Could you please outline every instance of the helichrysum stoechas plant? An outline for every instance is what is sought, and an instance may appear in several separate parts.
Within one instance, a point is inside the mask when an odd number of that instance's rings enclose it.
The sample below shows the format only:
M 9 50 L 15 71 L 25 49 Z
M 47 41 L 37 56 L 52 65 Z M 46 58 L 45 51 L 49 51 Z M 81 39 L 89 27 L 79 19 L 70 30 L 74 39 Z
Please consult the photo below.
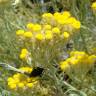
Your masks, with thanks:
M 71 77 L 71 76 L 71 72 L 73 76 L 72 77 L 75 76 L 76 78 L 80 78 L 80 79 L 84 77 L 89 70 L 93 67 L 93 65 L 96 61 L 96 55 L 89 55 L 86 53 L 82 51 L 73 51 L 70 53 L 70 57 L 65 60 L 66 61 L 62 61 L 61 60 L 60 65 L 61 70 L 65 72 Z
M 56 57 L 58 60 L 58 56 L 63 52 L 63 46 L 67 44 L 67 43 L 71 38 L 74 34 L 78 33 L 79 28 L 80 30 L 81 23 L 76 18 L 71 16 L 70 12 L 66 11 L 65 11 L 61 13 L 57 12 L 53 14 L 49 13 L 45 13 L 42 15 L 41 22 L 39 23 L 28 23 L 26 26 L 26 30 L 21 29 L 16 31 L 17 39 L 21 41 L 18 42 L 23 43 L 24 48 L 27 48 L 28 51 L 24 52 L 21 52 L 20 57 L 20 59 L 24 59 L 23 60 L 27 58 L 28 59 L 29 57 L 33 59 L 31 61 L 38 64 L 38 63 L 44 65 L 42 64 L 48 63 L 52 63 L 53 61 L 51 60 L 56 60 Z
M 55 14 L 48 13 L 44 13 L 42 16 L 41 21 L 40 23 L 29 23 L 27 24 L 25 29 L 20 29 L 16 31 L 17 39 L 19 43 L 21 49 L 18 55 L 18 56 L 22 62 L 23 60 L 24 65 L 27 64 L 31 67 L 34 68 L 40 66 L 38 67 L 43 67 L 44 69 L 53 70 L 55 66 L 58 66 L 59 68 L 59 64 L 58 64 L 61 59 L 60 57 L 64 52 L 65 47 L 69 40 L 71 40 L 74 35 L 78 33 L 81 26 L 81 25 L 80 21 L 76 19 L 77 18 L 71 16 L 70 12 L 66 11 L 65 11 L 61 13 L 57 12 L 53 13 Z M 18 77 L 16 78 L 14 79 L 14 76 L 8 79 L 8 86 L 12 89 L 17 89 L 21 87 L 24 88 L 29 88 L 31 85 L 29 84 L 32 84 L 32 88 L 34 84 L 34 82 L 31 82 L 35 78 L 32 78 L 30 82 L 27 81 L 25 80 L 29 79 L 27 77 L 19 73 L 18 73 L 14 75 Z M 55 74 L 55 71 L 51 72 L 53 73 L 50 73 L 54 79 L 56 78 L 54 74 Z M 26 77 L 24 80 L 21 80 L 22 77 Z M 58 91 L 59 90 L 59 86 L 54 85 L 57 87 Z M 15 79 L 17 79 L 18 82 L 14 82 L 16 81 Z M 53 88 L 54 88 L 52 84 L 51 86 Z M 26 71 L 26 68 L 23 70 Z M 36 84 L 38 81 L 37 79 Z M 28 71 L 30 69 L 29 67 Z M 57 82 L 59 81 L 55 81 Z M 56 84 L 58 83 L 54 83 Z M 11 80 L 13 81 L 10 81 Z M 23 83 L 24 82 L 26 83 Z

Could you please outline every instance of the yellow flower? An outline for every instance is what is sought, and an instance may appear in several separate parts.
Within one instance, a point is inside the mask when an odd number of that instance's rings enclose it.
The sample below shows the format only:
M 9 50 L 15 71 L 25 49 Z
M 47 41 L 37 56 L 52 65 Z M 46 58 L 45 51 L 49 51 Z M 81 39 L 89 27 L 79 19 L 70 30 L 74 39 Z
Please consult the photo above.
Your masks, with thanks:
M 41 25 L 39 24 L 34 24 L 33 29 L 34 33 L 36 31 L 40 31 L 41 29 Z
M 33 30 L 33 28 L 34 24 L 32 23 L 28 23 L 27 25 L 27 29 L 32 30 Z
M 71 18 L 68 18 L 66 22 L 67 24 L 71 24 L 77 20 L 73 17 L 69 17 Z
M 44 38 L 43 34 L 39 33 L 35 35 L 37 36 L 35 37 L 36 39 L 41 41 L 41 40 L 45 39 Z
M 54 16 L 50 13 L 45 13 L 41 16 L 44 18 L 50 18 Z
M 11 84 L 15 84 L 14 81 L 14 80 L 12 81 L 8 81 L 8 86 L 13 85 Z
M 61 61 L 60 63 L 60 67 L 62 71 L 64 71 L 68 69 L 69 68 L 69 64 L 65 61 Z
M 13 78 L 10 77 L 6 80 L 9 82 L 13 81 Z
M 25 48 L 24 47 L 21 51 L 22 54 L 27 54 L 28 52 L 29 51 Z
M 81 25 L 80 21 L 76 21 L 72 23 L 72 26 L 77 29 L 80 29 Z
M 8 85 L 17 84 L 19 83 L 19 78 L 17 82 L 17 80 L 13 78 L 13 81 L 8 82 Z
M 32 83 L 27 83 L 27 87 L 29 87 L 29 88 L 34 86 L 34 84 Z
M 61 14 L 63 14 L 64 19 L 66 19 L 70 17 L 71 15 L 69 11 L 65 11 Z
M 66 24 L 66 20 L 67 18 L 65 16 L 61 15 L 62 16 L 58 16 L 57 21 L 59 24 Z
M 96 2 L 93 2 L 91 6 L 92 8 L 92 9 L 96 10 Z
M 60 29 L 58 27 L 54 27 L 52 30 L 53 33 L 60 34 Z
M 68 39 L 70 36 L 71 35 L 67 32 L 64 32 L 63 35 L 65 39 Z
M 24 34 L 24 30 L 17 30 L 16 33 L 16 35 L 21 36 Z
M 24 49 L 21 50 L 20 59 L 26 59 L 26 58 L 28 55 L 28 50 L 24 48 Z
M 54 15 L 54 19 L 58 20 L 59 19 L 60 19 L 61 14 L 59 12 L 55 12 Z
M 33 36 L 34 35 L 30 32 L 25 32 L 24 35 L 24 37 L 28 38 L 32 38 Z
M 26 58 L 26 54 L 20 54 L 20 59 L 25 59 Z

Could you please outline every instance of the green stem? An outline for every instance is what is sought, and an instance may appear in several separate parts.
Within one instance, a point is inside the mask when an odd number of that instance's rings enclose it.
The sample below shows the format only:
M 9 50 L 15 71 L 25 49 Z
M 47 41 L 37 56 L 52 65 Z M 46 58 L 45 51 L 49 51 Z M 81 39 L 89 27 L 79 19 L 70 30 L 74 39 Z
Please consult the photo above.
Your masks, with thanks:
M 87 47 L 86 41 L 84 35 L 83 36 L 82 32 L 80 32 L 80 36 L 81 36 L 83 42 L 83 46 L 85 50 L 86 53 L 89 53 Z
M 68 87 L 74 91 L 78 92 L 78 93 L 82 95 L 80 96 L 87 96 L 85 93 L 77 89 L 71 85 L 69 84 L 65 81 L 62 82 Z

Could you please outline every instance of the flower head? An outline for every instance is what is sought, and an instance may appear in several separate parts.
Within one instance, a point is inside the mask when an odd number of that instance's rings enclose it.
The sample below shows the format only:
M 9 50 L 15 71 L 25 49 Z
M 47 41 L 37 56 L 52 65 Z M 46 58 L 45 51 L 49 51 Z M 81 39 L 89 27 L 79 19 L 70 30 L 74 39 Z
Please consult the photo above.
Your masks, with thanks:
M 32 38 L 33 36 L 32 32 L 25 32 L 24 35 L 24 37 L 28 38 Z
M 23 50 L 22 48 L 20 55 L 20 59 L 26 59 L 28 55 L 29 52 L 28 51 L 25 47 Z
M 41 25 L 39 24 L 34 24 L 33 29 L 34 32 L 40 31 L 41 29 Z
M 44 18 L 50 18 L 54 16 L 50 13 L 45 13 L 41 16 Z
M 66 19 L 70 17 L 71 15 L 69 11 L 65 11 L 62 13 L 63 15 Z
M 39 33 L 37 34 L 36 34 L 35 38 L 40 41 L 44 39 L 44 38 L 43 34 Z
M 17 30 L 16 33 L 17 36 L 22 36 L 24 34 L 24 30 Z
M 54 27 L 52 30 L 52 32 L 56 34 L 60 34 L 60 29 L 58 27 Z
M 28 23 L 27 25 L 27 29 L 32 30 L 33 30 L 33 28 L 34 24 L 32 23 Z
M 64 38 L 67 39 L 71 36 L 70 35 L 68 32 L 64 32 L 63 35 Z
M 72 26 L 76 29 L 80 29 L 81 25 L 80 21 L 76 21 L 72 23 Z

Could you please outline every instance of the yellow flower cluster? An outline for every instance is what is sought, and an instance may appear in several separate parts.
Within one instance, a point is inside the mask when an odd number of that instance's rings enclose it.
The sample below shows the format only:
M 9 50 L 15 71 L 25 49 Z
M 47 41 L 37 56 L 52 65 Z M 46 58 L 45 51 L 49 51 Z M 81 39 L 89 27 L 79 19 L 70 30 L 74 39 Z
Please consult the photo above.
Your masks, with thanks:
M 41 29 L 41 25 L 38 24 L 38 26 L 35 26 L 37 28 L 34 28 L 34 25 L 35 24 L 29 23 L 27 26 L 27 27 L 29 31 L 25 32 L 24 30 L 17 30 L 16 35 L 19 36 L 23 37 L 24 38 L 28 38 L 33 40 L 33 41 L 37 40 L 40 41 L 44 40 L 42 41 L 47 40 L 51 40 L 55 38 L 56 36 L 56 35 L 60 37 L 61 38 L 68 39 L 70 36 L 69 32 L 64 32 L 66 31 L 62 32 L 61 31 L 59 28 L 60 27 L 53 27 L 52 29 L 52 26 L 48 24 L 42 25 L 42 31 Z
M 42 41 L 51 40 L 55 41 L 54 38 L 55 40 L 56 36 L 60 38 L 63 38 L 65 41 L 65 39 L 69 39 L 72 34 L 73 34 L 73 30 L 75 29 L 79 29 L 81 25 L 80 21 L 79 21 L 75 18 L 71 16 L 70 12 L 66 11 L 65 11 L 61 13 L 57 12 L 53 14 L 49 13 L 44 13 L 42 16 L 41 24 L 28 23 L 26 26 L 27 27 L 27 31 L 23 30 L 17 30 L 16 35 L 21 37 L 25 39 L 28 38 L 32 40 L 33 41 Z
M 96 10 L 96 2 L 93 2 L 91 6 L 92 9 L 95 10 Z
M 70 54 L 70 58 L 69 58 L 64 61 L 62 61 L 60 62 L 60 66 L 61 70 L 65 71 L 66 69 L 70 68 L 75 65 L 75 66 L 79 66 L 80 69 L 80 66 L 83 66 L 84 69 L 86 67 L 84 67 L 87 63 L 87 67 L 95 63 L 96 59 L 96 55 L 89 55 L 86 53 L 82 51 L 72 51 Z
M 69 11 L 65 11 L 61 13 L 57 12 L 53 13 L 55 14 L 48 13 L 44 13 L 42 16 L 42 17 L 45 22 L 55 26 L 58 26 L 62 28 L 61 26 L 65 27 L 66 30 L 66 26 L 68 28 L 70 27 L 72 29 L 79 29 L 81 25 L 80 20 L 79 22 L 76 18 L 72 17 Z M 69 29 L 67 29 L 67 30 L 68 30 Z
M 23 74 L 17 73 L 15 74 L 11 77 L 9 77 L 7 81 L 8 81 L 8 85 L 10 89 L 16 89 L 20 88 L 25 89 L 34 87 L 38 82 L 37 77 L 33 78 L 34 77 L 28 77 Z M 25 72 L 30 73 L 32 72 L 32 68 L 28 67 L 21 67 L 20 70 Z

